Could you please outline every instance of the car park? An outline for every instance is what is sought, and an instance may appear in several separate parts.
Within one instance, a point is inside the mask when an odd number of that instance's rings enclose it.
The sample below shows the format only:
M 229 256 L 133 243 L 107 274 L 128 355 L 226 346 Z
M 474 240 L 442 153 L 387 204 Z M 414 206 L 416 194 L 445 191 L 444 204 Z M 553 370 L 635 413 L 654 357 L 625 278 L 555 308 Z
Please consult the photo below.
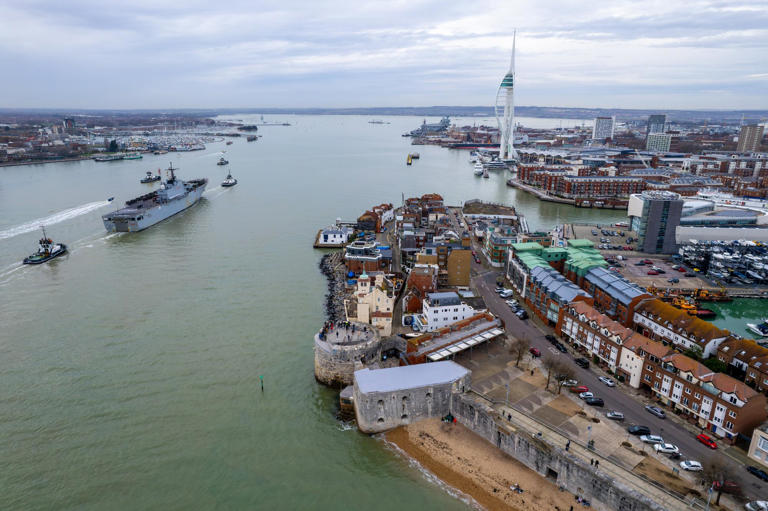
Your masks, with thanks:
M 665 412 L 661 409 L 655 406 L 650 405 L 646 405 L 645 408 L 648 412 L 658 417 L 663 419 L 666 418 Z
M 700 462 L 692 460 L 686 460 L 679 463 L 680 467 L 684 470 L 691 471 L 702 471 L 703 469 L 702 465 Z
M 606 418 L 611 419 L 609 420 L 623 421 L 625 417 L 623 413 L 616 411 L 610 411 L 606 413 Z
M 703 434 L 698 434 L 696 437 L 697 440 L 705 445 L 711 449 L 715 449 L 718 447 L 717 446 L 714 440 L 707 435 L 702 433 Z
M 768 481 L 768 475 L 765 471 L 754 466 L 747 466 L 746 469 L 748 472 L 764 481 Z
M 663 443 L 658 443 L 654 445 L 654 449 L 657 453 L 670 454 L 675 454 L 679 453 L 679 448 L 673 444 Z
M 616 383 L 610 378 L 604 376 L 600 376 L 598 379 L 603 383 L 608 386 L 611 387 L 615 387 Z
M 660 436 L 647 434 L 649 435 L 644 435 L 640 436 L 640 440 L 645 443 L 654 444 L 659 444 L 663 443 L 663 438 Z
M 555 344 L 555 348 L 562 353 L 567 353 L 567 349 L 563 344 L 558 342 L 558 343 Z
M 590 398 L 586 398 L 585 401 L 586 404 L 592 406 L 597 406 L 601 407 L 605 405 L 603 399 L 596 397 L 592 397 Z
M 541 356 L 541 351 L 536 348 L 533 348 L 533 347 L 529 349 L 529 353 L 530 352 L 532 356 L 536 358 Z
M 582 357 L 575 359 L 574 362 L 581 367 L 585 369 L 589 369 L 589 361 L 585 358 Z
M 573 393 L 579 393 L 588 392 L 589 390 L 590 389 L 586 386 L 583 385 L 579 386 L 575 386 L 570 388 L 569 391 Z
M 582 392 L 579 394 L 579 398 L 583 400 L 589 398 L 595 397 L 593 393 L 588 391 L 584 392 Z
M 640 425 L 632 425 L 627 428 L 628 433 L 635 435 L 650 435 L 650 430 L 651 429 L 646 426 Z

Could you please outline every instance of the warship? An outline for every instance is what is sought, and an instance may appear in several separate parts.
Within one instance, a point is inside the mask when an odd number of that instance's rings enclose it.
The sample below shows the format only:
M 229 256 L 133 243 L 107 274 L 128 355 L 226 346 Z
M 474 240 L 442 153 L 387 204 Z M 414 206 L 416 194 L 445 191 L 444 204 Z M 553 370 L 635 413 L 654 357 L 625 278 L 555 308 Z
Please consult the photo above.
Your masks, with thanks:
M 102 216 L 103 222 L 107 232 L 135 232 L 143 230 L 192 206 L 198 202 L 209 180 L 205 178 L 184 181 L 176 178 L 175 172 L 179 168 L 173 168 L 172 163 L 168 171 L 168 178 L 161 185 L 159 189 L 126 202 L 125 207 L 111 213 Z

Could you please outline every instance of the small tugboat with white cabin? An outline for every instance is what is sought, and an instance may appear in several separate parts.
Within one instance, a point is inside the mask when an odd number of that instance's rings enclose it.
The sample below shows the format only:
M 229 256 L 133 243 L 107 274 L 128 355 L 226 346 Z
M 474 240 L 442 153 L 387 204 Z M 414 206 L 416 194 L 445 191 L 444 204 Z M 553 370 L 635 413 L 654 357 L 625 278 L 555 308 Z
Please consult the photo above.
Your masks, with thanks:
M 23 264 L 35 265 L 44 263 L 64 254 L 67 252 L 67 246 L 62 243 L 54 243 L 53 240 L 46 235 L 44 227 L 42 227 L 43 232 L 43 236 L 39 241 L 39 247 L 38 251 L 23 260 Z

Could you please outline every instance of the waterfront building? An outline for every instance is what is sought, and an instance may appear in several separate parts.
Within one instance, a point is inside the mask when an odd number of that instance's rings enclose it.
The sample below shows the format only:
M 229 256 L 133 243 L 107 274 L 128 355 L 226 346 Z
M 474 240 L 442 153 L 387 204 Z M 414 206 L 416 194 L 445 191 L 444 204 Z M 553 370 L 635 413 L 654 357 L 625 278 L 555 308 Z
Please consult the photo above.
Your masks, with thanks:
M 741 382 L 723 373 L 715 373 L 702 364 L 679 353 L 672 353 L 665 356 L 658 362 L 647 359 L 644 366 L 641 381 L 641 388 L 651 392 L 664 404 L 679 412 L 700 427 L 707 429 L 719 437 L 734 440 L 737 435 L 749 436 L 756 427 L 766 420 L 766 396 L 758 392 Z
M 349 227 L 337 226 L 331 226 L 322 230 L 317 241 L 316 246 L 321 247 L 343 247 L 348 241 L 350 236 L 354 233 L 354 229 Z
M 648 133 L 646 140 L 646 150 L 656 152 L 669 152 L 672 138 L 671 134 L 660 133 Z
M 728 366 L 728 374 L 743 381 L 750 386 L 761 392 L 768 393 L 768 348 L 758 345 L 755 341 L 747 339 L 728 339 L 720 345 L 717 352 L 717 358 Z
M 350 321 L 369 324 L 378 329 L 381 336 L 389 336 L 392 332 L 392 323 L 393 313 L 396 296 L 394 285 L 382 272 L 376 272 L 372 277 L 365 272 L 357 278 L 355 291 L 350 300 L 345 300 L 346 320 Z
M 594 121 L 592 139 L 602 141 L 608 140 L 613 138 L 614 134 L 615 120 L 615 116 L 606 117 L 596 117 Z
M 677 252 L 677 247 L 675 235 L 677 226 L 679 225 L 684 201 L 681 198 L 679 194 L 665 191 L 645 191 L 639 194 L 630 195 L 628 210 L 628 215 L 630 219 L 630 229 L 638 233 L 638 250 L 642 252 L 671 254 Z
M 761 144 L 765 126 L 757 124 L 750 124 L 748 125 L 741 126 L 738 137 L 737 152 L 750 152 L 757 151 Z
M 611 372 L 615 372 L 619 364 L 623 344 L 637 333 L 602 314 L 587 302 L 582 300 L 570 303 L 560 309 L 556 329 L 565 340 L 581 350 L 595 357 L 608 367 Z
M 423 301 L 429 293 L 435 292 L 438 288 L 438 277 L 439 267 L 435 264 L 415 264 L 408 274 L 406 285 L 406 291 L 402 299 L 403 309 L 403 313 L 421 313 Z
M 626 198 L 633 194 L 639 193 L 645 189 L 645 183 L 642 178 L 630 176 L 573 176 L 565 175 L 562 180 L 562 191 L 556 194 L 564 198 L 599 199 Z
M 768 468 L 768 421 L 753 430 L 752 437 L 747 454 L 750 459 L 754 460 L 762 466 L 764 470 Z
M 452 243 L 445 243 L 431 244 L 427 243 L 419 252 L 415 254 L 415 260 L 416 264 L 422 264 L 437 265 L 439 269 L 439 274 L 438 285 L 446 287 L 456 287 L 469 286 L 470 282 L 470 273 L 472 257 L 470 249 L 458 244 Z
M 475 315 L 479 312 L 461 300 L 457 292 L 436 292 L 434 293 L 428 293 L 422 304 L 422 314 L 414 316 L 414 328 L 420 331 L 426 332 L 438 330 L 447 326 Z
M 509 69 L 502 81 L 499 87 L 497 94 L 495 108 L 495 113 L 499 127 L 500 135 L 499 158 L 503 160 L 508 159 L 517 159 L 517 154 L 513 146 L 514 138 L 514 105 L 515 57 L 515 48 L 516 30 L 513 34 L 513 46 Z
M 377 433 L 432 417 L 443 417 L 449 413 L 452 393 L 469 389 L 471 372 L 453 361 L 443 361 L 434 363 L 379 369 L 362 369 L 354 372 L 353 401 L 357 425 L 362 432 L 370 434 Z
M 499 227 L 495 226 L 490 226 L 484 238 L 484 251 L 491 265 L 497 267 L 502 267 L 506 264 L 508 250 L 510 246 L 517 241 L 517 235 L 514 229 L 508 226 Z
M 618 322 L 627 327 L 632 327 L 635 308 L 643 301 L 652 296 L 643 288 L 634 283 L 629 281 L 616 272 L 608 270 L 600 265 L 589 269 L 581 281 L 581 287 L 593 297 L 593 303 L 596 308 Z
M 653 114 L 648 117 L 646 133 L 647 135 L 665 133 L 666 129 L 666 114 Z
M 426 332 L 419 336 L 408 339 L 407 346 L 406 360 L 408 364 L 420 364 L 450 359 L 461 353 L 497 339 L 503 339 L 504 333 L 502 321 L 485 311 L 434 331 Z
M 642 301 L 635 308 L 633 321 L 636 330 L 646 336 L 672 346 L 681 351 L 696 347 L 701 349 L 703 360 L 717 352 L 721 343 L 732 337 L 729 331 L 721 329 L 709 322 L 690 315 L 686 312 L 658 299 L 653 298 Z
M 369 241 L 357 240 L 347 245 L 344 257 L 345 263 L 347 270 L 353 272 L 356 276 L 364 272 L 389 271 L 389 262 L 391 262 L 391 250 L 389 250 L 389 261 L 388 261 L 384 250 L 380 249 L 375 241 Z

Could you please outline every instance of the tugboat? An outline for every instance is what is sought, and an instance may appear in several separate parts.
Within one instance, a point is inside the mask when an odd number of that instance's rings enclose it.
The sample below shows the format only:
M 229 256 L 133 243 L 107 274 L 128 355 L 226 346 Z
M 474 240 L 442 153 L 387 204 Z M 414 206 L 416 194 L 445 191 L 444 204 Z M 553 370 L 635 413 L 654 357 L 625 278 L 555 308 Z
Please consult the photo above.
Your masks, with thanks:
M 153 175 L 151 171 L 147 171 L 145 177 L 140 180 L 140 182 L 145 184 L 147 183 L 151 183 L 162 180 L 161 179 L 160 171 L 158 168 L 158 173 L 157 175 Z
M 39 247 L 38 251 L 23 260 L 23 264 L 35 265 L 44 263 L 67 252 L 67 246 L 62 243 L 54 243 L 52 239 L 48 238 L 43 227 L 43 236 L 39 241 Z
M 226 145 L 232 145 L 233 143 L 232 141 L 228 141 L 227 140 Z
M 217 165 L 223 166 L 228 164 L 229 162 L 222 156 L 217 163 Z
M 221 184 L 222 187 L 231 187 L 235 186 L 238 182 L 237 179 L 233 178 L 230 171 L 225 179 Z

